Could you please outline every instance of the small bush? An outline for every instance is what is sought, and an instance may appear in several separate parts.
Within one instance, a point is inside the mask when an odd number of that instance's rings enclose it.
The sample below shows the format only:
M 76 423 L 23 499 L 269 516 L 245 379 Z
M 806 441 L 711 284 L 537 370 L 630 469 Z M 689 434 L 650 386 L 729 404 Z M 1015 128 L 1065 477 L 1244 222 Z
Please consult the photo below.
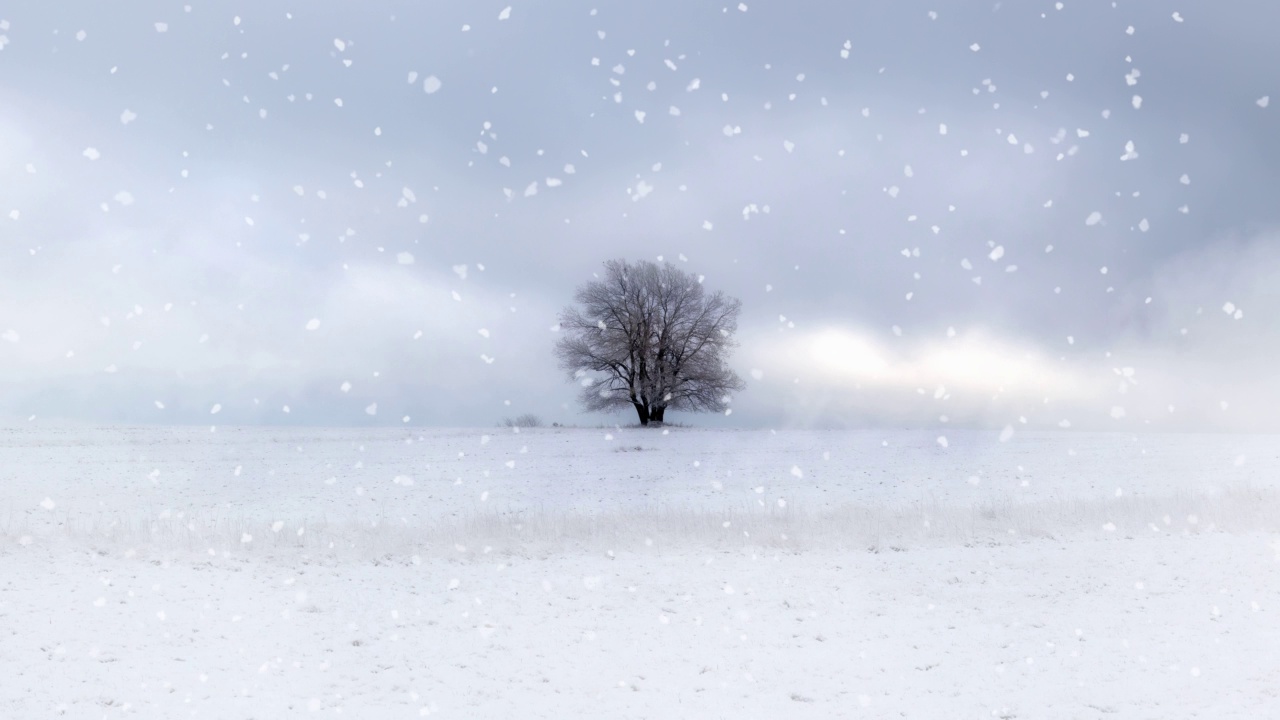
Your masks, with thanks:
M 502 427 L 513 428 L 539 428 L 545 425 L 539 416 L 529 413 L 527 413 L 514 418 L 505 418 L 502 422 Z

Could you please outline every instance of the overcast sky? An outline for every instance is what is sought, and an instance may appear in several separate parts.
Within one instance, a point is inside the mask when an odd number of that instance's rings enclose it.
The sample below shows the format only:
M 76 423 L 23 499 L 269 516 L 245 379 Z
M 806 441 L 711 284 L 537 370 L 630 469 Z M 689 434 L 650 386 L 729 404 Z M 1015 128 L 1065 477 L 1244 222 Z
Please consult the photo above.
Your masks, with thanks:
M 1056 2 L 752 2 L 728 6 L 679 0 L 569 2 L 288 2 L 20 0 L 0 8 L 0 416 L 127 423 L 492 425 L 503 417 L 534 411 L 549 422 L 606 423 L 616 418 L 577 414 L 574 385 L 554 364 L 555 316 L 607 258 L 673 262 L 744 302 L 734 367 L 747 382 L 730 416 L 668 418 L 702 425 L 750 427 L 1068 427 L 1075 429 L 1280 430 L 1280 115 L 1280 9 L 1257 3 Z

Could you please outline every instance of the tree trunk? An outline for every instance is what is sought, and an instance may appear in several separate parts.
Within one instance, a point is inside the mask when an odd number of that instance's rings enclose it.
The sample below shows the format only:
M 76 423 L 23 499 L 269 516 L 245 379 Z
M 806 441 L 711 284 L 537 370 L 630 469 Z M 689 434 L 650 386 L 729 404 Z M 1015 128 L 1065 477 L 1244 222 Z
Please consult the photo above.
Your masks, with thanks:
M 651 409 L 651 420 L 657 423 L 662 424 L 664 421 L 665 406 L 658 406 Z
M 649 424 L 650 418 L 649 408 L 640 402 L 634 402 L 633 404 L 637 412 L 641 426 L 646 426 Z

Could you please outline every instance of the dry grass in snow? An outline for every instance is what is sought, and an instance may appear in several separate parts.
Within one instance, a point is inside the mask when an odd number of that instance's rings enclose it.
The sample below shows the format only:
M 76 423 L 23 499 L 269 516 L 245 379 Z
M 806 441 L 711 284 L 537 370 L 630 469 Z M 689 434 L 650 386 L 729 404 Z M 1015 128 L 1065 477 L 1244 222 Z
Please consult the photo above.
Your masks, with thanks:
M 1280 532 L 1280 490 L 1237 488 L 1214 494 L 1181 493 L 1163 497 L 1052 500 L 1027 503 L 987 502 L 967 507 L 929 502 L 887 507 L 850 504 L 813 511 L 793 506 L 727 509 L 651 506 L 628 511 L 591 513 L 542 509 L 511 512 L 473 511 L 423 524 L 384 517 L 335 521 L 318 518 L 289 518 L 265 522 L 230 516 L 167 511 L 152 517 L 114 513 L 68 515 L 51 524 L 55 529 L 38 532 L 11 519 L 0 524 L 0 538 L 21 544 L 69 540 L 101 552 L 145 551 L 151 554 L 190 553 L 254 556 L 307 554 L 354 560 L 400 556 L 467 558 L 488 555 L 544 555 L 562 552 L 695 550 L 762 547 L 797 552 L 812 550 L 893 551 L 958 546 L 1014 544 L 1039 540 L 1105 539 L 1209 533 Z

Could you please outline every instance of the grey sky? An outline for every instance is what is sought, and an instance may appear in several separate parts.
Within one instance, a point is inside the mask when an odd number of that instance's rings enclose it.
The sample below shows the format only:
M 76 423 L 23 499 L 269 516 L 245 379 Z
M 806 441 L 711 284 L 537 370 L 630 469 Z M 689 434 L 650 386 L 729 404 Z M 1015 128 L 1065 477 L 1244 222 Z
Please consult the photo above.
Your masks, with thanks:
M 1280 393 L 1280 291 L 1280 134 L 1278 124 L 1280 50 L 1268 35 L 1280 10 L 1227 4 L 1097 3 L 748 2 L 745 6 L 680 2 L 520 3 L 308 3 L 34 2 L 0 10 L 0 335 L 0 415 L 123 422 L 270 423 L 487 425 L 521 411 L 579 423 L 573 387 L 554 366 L 552 324 L 576 287 L 610 257 L 678 262 L 745 303 L 735 367 L 748 383 L 729 416 L 695 422 L 736 426 L 963 425 L 1257 430 L 1280 430 L 1272 405 Z

